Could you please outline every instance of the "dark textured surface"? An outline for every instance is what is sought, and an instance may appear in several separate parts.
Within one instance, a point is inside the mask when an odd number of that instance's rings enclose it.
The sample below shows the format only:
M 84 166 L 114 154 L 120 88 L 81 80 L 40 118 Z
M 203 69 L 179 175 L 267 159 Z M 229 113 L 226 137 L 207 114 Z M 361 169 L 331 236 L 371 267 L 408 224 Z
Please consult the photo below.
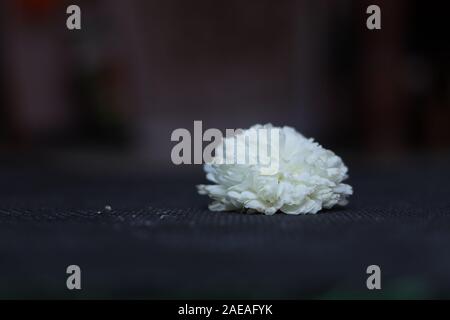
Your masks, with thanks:
M 63 170 L 4 166 L 0 173 L 0 297 L 5 298 L 254 298 L 381 297 L 450 297 L 450 172 L 445 161 L 414 160 L 390 165 L 359 165 L 349 163 L 355 193 L 348 207 L 329 210 L 317 215 L 291 216 L 280 214 L 274 216 L 209 212 L 206 207 L 208 199 L 197 195 L 193 185 L 204 181 L 200 169 L 197 175 L 187 175 L 176 169 L 172 175 L 118 175 L 82 174 Z M 83 290 L 77 292 L 67 291 L 65 268 L 71 264 L 81 265 Z M 381 292 L 368 291 L 365 286 L 367 265 L 380 264 L 383 275 Z M 104 210 L 105 205 L 111 205 L 112 211 Z

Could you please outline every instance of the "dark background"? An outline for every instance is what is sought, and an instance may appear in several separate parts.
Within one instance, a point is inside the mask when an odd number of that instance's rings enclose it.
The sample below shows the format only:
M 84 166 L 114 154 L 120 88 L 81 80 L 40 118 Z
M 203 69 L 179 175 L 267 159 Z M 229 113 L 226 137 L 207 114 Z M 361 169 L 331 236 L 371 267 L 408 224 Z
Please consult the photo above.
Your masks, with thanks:
M 446 5 L 444 1 L 313 1 L 169 0 L 165 1 L 115 0 L 72 1 L 45 0 L 7 0 L 0 3 L 1 24 L 0 151 L 0 298 L 105 297 L 138 298 L 234 297 L 317 298 L 354 297 L 448 297 L 450 293 L 449 235 L 450 217 L 449 189 L 450 107 L 449 47 Z M 170 160 L 170 133 L 179 127 L 193 131 L 193 120 L 202 120 L 205 128 L 245 128 L 257 123 L 289 124 L 344 157 L 355 192 L 349 206 L 314 216 L 267 216 L 209 212 L 206 207 L 208 200 L 196 195 L 194 185 L 205 180 L 200 166 L 174 166 Z M 386 290 L 378 294 L 365 289 L 365 267 L 378 263 L 386 273 Z M 80 294 L 65 290 L 65 266 L 79 263 L 86 277 L 86 287 Z M 82 12 L 82 31 L 69 31 L 66 27 L 66 8 L 70 4 L 79 4 Z M 366 28 L 366 9 L 371 3 L 381 6 L 382 30 L 371 31 Z M 104 206 L 111 205 L 114 210 L 105 212 Z
M 445 4 L 438 1 L 377 1 L 382 8 L 382 31 L 370 31 L 365 26 L 369 1 L 209 1 L 205 0 L 131 1 L 112 0 L 76 1 L 82 10 L 82 31 L 70 31 L 65 28 L 67 2 L 54 0 L 2 1 L 2 74 L 4 82 L 0 106 L 1 150 L 7 152 L 32 150 L 37 152 L 90 151 L 95 154 L 107 147 L 117 154 L 138 156 L 164 167 L 170 166 L 170 132 L 179 127 L 192 129 L 194 120 L 203 120 L 205 128 L 245 128 L 257 123 L 271 122 L 277 125 L 290 125 L 333 149 L 347 149 L 368 155 L 447 151 L 450 145 L 449 112 L 449 63 Z

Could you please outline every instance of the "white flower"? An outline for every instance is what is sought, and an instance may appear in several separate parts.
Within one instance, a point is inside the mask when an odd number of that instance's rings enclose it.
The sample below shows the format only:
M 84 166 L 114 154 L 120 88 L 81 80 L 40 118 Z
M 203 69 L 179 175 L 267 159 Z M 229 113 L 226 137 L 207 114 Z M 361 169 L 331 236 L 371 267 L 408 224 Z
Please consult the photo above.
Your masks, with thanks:
M 215 148 L 215 156 L 212 162 L 204 165 L 204 169 L 207 174 L 207 179 L 216 184 L 213 185 L 197 185 L 200 194 L 207 195 L 214 200 L 209 206 L 209 210 L 216 211 L 245 210 L 251 212 L 259 212 L 270 215 L 279 211 L 289 214 L 301 214 L 316 213 L 323 208 L 330 208 L 336 205 L 347 205 L 347 196 L 352 194 L 352 187 L 341 182 L 347 178 L 347 168 L 339 157 L 329 150 L 325 149 L 311 139 L 306 138 L 291 127 L 276 128 L 269 125 L 256 125 L 236 136 L 248 134 L 262 129 L 279 130 L 279 150 L 270 154 L 271 160 L 277 163 L 277 171 L 265 175 L 260 164 L 248 161 L 244 164 L 224 164 L 222 149 L 235 137 L 227 137 Z M 237 150 L 257 144 L 257 139 L 249 138 L 247 144 L 237 142 Z M 252 157 L 251 153 L 247 159 Z

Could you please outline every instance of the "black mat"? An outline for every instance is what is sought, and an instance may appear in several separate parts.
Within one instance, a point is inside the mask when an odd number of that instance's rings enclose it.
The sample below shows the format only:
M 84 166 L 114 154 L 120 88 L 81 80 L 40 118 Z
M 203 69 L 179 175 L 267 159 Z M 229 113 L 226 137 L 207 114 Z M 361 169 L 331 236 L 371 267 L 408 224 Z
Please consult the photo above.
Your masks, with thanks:
M 145 175 L 139 174 L 91 175 L 49 168 L 4 166 L 0 173 L 0 298 L 345 298 L 349 297 L 372 298 L 413 298 L 450 297 L 450 170 L 446 161 L 427 161 L 422 159 L 382 165 L 354 164 L 347 160 L 355 193 L 348 207 L 329 210 L 317 215 L 293 216 L 278 214 L 274 216 L 234 213 L 214 213 L 207 210 L 208 199 L 197 195 L 194 186 L 204 181 L 203 173 L 185 175 L 179 168 L 172 174 Z M 66 266 L 76 264 L 82 268 L 82 291 L 66 290 Z M 382 270 L 382 291 L 366 290 L 366 266 L 378 264 Z M 104 209 L 108 205 L 112 207 L 111 211 Z

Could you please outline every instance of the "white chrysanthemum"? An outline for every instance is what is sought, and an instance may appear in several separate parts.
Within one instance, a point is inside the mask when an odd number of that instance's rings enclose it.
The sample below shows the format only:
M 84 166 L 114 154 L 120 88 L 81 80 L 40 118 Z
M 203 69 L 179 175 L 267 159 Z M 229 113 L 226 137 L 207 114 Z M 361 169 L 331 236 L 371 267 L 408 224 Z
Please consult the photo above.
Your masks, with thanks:
M 256 211 L 270 215 L 279 211 L 289 214 L 301 214 L 316 213 L 323 208 L 330 208 L 336 205 L 345 205 L 347 201 L 347 196 L 352 194 L 352 187 L 341 182 L 347 178 L 347 168 L 339 157 L 329 150 L 325 149 L 311 139 L 306 138 L 291 127 L 276 128 L 269 125 L 256 125 L 239 134 L 248 134 L 263 128 L 277 129 L 279 133 L 279 152 L 268 155 L 277 163 L 277 171 L 270 174 L 264 174 L 260 165 L 247 160 L 246 164 L 223 164 L 223 144 L 227 144 L 232 137 L 225 138 L 215 149 L 216 155 L 212 162 L 204 165 L 204 169 L 207 174 L 207 179 L 216 184 L 213 185 L 198 185 L 199 194 L 209 195 L 214 201 L 209 205 L 209 210 L 216 211 L 245 210 L 252 212 Z M 249 144 L 258 143 L 256 139 L 251 138 L 245 143 L 237 143 L 237 149 L 248 148 Z

